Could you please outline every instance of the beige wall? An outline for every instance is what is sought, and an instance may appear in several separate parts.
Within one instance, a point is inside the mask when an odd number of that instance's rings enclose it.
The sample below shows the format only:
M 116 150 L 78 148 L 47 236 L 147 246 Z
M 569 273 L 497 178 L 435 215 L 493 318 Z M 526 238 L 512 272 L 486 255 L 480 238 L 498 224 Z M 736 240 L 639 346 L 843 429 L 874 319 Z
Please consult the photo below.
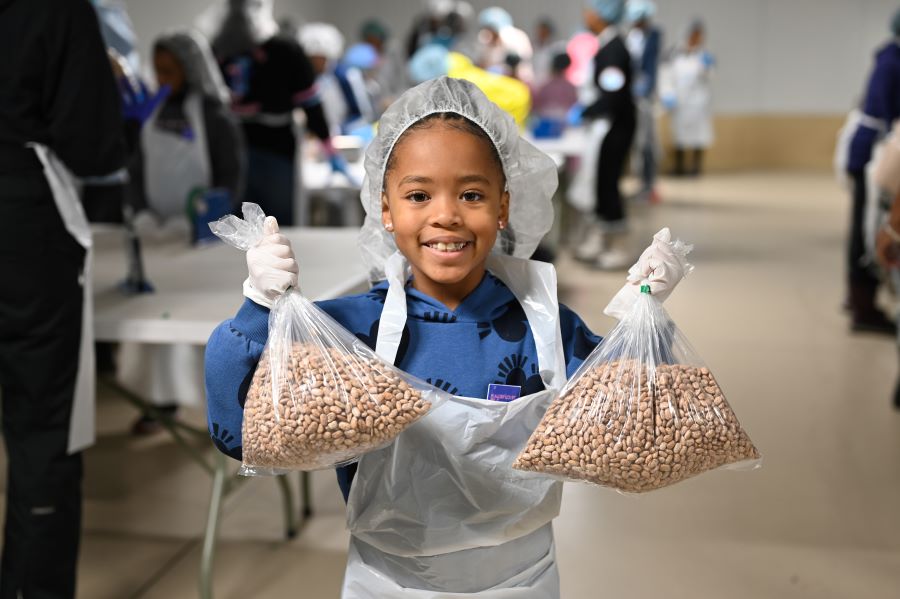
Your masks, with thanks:
M 755 114 L 751 115 L 719 115 L 715 117 L 715 143 L 706 153 L 704 164 L 706 171 L 728 171 L 758 169 L 786 169 L 827 170 L 832 168 L 832 159 L 837 132 L 843 123 L 844 115 Z M 668 119 L 664 116 L 659 123 L 662 141 L 665 151 L 664 172 L 670 169 L 672 155 Z

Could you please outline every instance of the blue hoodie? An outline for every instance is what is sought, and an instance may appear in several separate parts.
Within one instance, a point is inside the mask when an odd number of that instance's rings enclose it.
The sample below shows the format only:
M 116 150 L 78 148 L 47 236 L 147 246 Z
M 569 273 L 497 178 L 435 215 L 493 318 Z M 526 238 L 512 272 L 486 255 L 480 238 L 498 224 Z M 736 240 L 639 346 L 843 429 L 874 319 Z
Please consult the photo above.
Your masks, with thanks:
M 454 311 L 438 301 L 408 286 L 406 290 L 408 315 L 396 361 L 401 369 L 454 395 L 486 398 L 489 383 L 497 383 L 521 386 L 523 396 L 545 389 L 539 375 L 535 342 L 522 307 L 504 283 L 488 272 L 479 285 Z M 209 431 L 217 448 L 235 459 L 241 459 L 241 431 L 244 400 L 267 338 L 269 310 L 246 299 L 236 316 L 216 327 L 207 344 L 205 365 Z M 388 285 L 383 281 L 366 293 L 317 303 L 319 307 L 374 350 Z M 574 312 L 560 305 L 560 320 L 567 373 L 570 377 L 600 341 Z M 338 479 L 346 501 L 356 468 L 355 464 L 338 470 Z

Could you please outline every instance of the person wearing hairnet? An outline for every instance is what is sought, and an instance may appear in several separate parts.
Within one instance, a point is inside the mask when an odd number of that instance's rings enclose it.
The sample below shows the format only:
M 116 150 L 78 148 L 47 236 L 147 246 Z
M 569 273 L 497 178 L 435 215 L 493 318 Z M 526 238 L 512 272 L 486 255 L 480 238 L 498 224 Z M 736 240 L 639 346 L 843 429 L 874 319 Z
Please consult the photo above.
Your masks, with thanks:
M 585 106 L 581 116 L 590 123 L 589 150 L 593 151 L 594 160 L 583 160 L 581 169 L 587 169 L 582 177 L 594 178 L 593 185 L 573 185 L 569 192 L 592 193 L 595 198 L 594 211 L 587 233 L 575 249 L 575 257 L 598 268 L 612 270 L 626 268 L 631 259 L 626 248 L 627 230 L 625 207 L 619 185 L 634 136 L 636 125 L 635 107 L 632 94 L 633 75 L 631 58 L 617 26 L 624 16 L 625 0 L 590 0 L 585 4 L 584 15 L 585 23 L 598 40 L 599 48 L 593 59 L 591 74 L 581 91 L 580 103 Z
M 518 127 L 524 127 L 531 105 L 531 92 L 527 85 L 514 78 L 490 72 L 475 66 L 469 58 L 461 53 L 448 51 L 444 46 L 437 44 L 429 44 L 415 53 L 408 66 L 410 79 L 416 84 L 442 76 L 447 76 L 471 81 L 492 101 L 513 117 Z
M 892 39 L 876 52 L 874 67 L 869 77 L 860 121 L 850 143 L 846 168 L 852 183 L 852 206 L 847 251 L 847 303 L 851 313 L 851 329 L 855 331 L 880 333 L 892 335 L 896 333 L 896 325 L 877 306 L 875 301 L 880 279 L 864 263 L 866 252 L 864 237 L 864 224 L 866 220 L 866 199 L 867 195 L 866 166 L 870 161 L 874 145 L 889 132 L 900 115 L 900 8 L 894 13 L 891 25 Z
M 278 26 L 273 16 L 273 0 L 227 0 L 227 6 L 218 5 L 220 14 L 212 36 L 212 47 L 231 92 L 233 110 L 241 121 L 247 148 L 247 178 L 244 200 L 260 204 L 268 214 L 276 215 L 284 225 L 294 224 L 294 193 L 296 174 L 295 160 L 297 143 L 294 133 L 293 110 L 303 108 L 307 118 L 306 128 L 319 139 L 334 171 L 347 173 L 347 165 L 332 144 L 312 66 L 298 41 L 276 35 Z
M 141 128 L 140 138 L 129 166 L 128 201 L 134 211 L 133 227 L 142 240 L 153 242 L 172 241 L 188 244 L 192 236 L 192 227 L 203 223 L 192 223 L 189 216 L 197 208 L 191 203 L 202 202 L 210 209 L 212 218 L 232 212 L 238 204 L 243 186 L 244 150 L 240 128 L 228 109 L 228 93 L 206 40 L 198 32 L 184 31 L 161 35 L 153 43 L 153 61 L 157 83 L 169 93 L 155 108 Z M 117 378 L 122 385 L 154 404 L 159 411 L 174 416 L 178 406 L 195 404 L 203 394 L 195 382 L 198 365 L 202 360 L 197 348 L 189 345 L 153 346 L 122 342 L 117 358 Z M 149 434 L 162 430 L 161 423 L 145 413 L 131 426 L 134 434 Z
M 402 434 L 388 447 L 362 456 L 357 463 L 336 470 L 347 508 L 351 539 L 342 599 L 370 599 L 455 597 L 557 599 L 560 593 L 551 522 L 559 511 L 562 482 L 512 470 L 510 464 L 546 409 L 551 398 L 600 341 L 576 314 L 558 303 L 553 265 L 526 260 L 551 225 L 557 172 L 554 161 L 521 138 L 513 120 L 470 82 L 441 76 L 407 91 L 385 112 L 365 158 L 366 177 L 361 197 L 367 215 L 359 236 L 362 257 L 375 284 L 368 293 L 317 303 L 320 307 L 384 359 L 450 393 L 452 398 Z M 267 219 L 263 241 L 246 253 L 250 275 L 244 285 L 245 301 L 237 315 L 214 330 L 207 346 L 206 369 L 210 431 L 219 450 L 240 459 L 243 396 L 266 342 L 269 308 L 288 287 L 297 285 L 302 272 L 287 239 L 279 233 L 275 219 Z M 636 266 L 662 299 L 675 285 L 679 263 L 663 231 Z M 609 308 L 618 316 L 637 298 L 637 286 L 628 282 Z
M 671 125 L 673 141 L 675 146 L 675 166 L 673 174 L 679 176 L 689 174 L 695 176 L 701 173 L 704 150 L 712 144 L 713 138 L 711 79 L 715 60 L 705 47 L 705 27 L 701 21 L 695 20 L 689 26 L 683 43 L 674 50 L 665 67 L 661 79 L 661 97 L 664 107 L 671 112 Z M 687 168 L 684 159 L 689 152 L 693 163 Z
M 490 7 L 480 12 L 478 18 L 479 31 L 478 38 L 479 45 L 475 59 L 476 64 L 483 69 L 513 77 L 530 84 L 534 78 L 532 66 L 533 48 L 527 33 L 514 26 L 512 16 L 505 10 L 499 7 Z
M 397 40 L 391 37 L 389 30 L 378 19 L 369 19 L 362 24 L 360 30 L 361 41 L 373 47 L 379 56 L 372 76 L 378 85 L 379 91 L 378 102 L 374 107 L 378 116 L 385 109 L 404 91 L 410 87 L 406 71 L 406 58 Z
M 228 92 L 206 41 L 198 32 L 185 31 L 161 35 L 153 44 L 153 63 L 158 85 L 169 90 L 168 95 L 155 109 L 141 129 L 141 138 L 130 169 L 129 200 L 136 213 L 135 225 L 139 232 L 149 236 L 155 235 L 168 225 L 185 232 L 184 241 L 188 241 L 188 202 L 192 195 L 214 190 L 228 194 L 228 212 L 239 206 L 244 166 L 244 152 L 242 134 L 228 107 Z
M 94 370 L 91 277 L 91 232 L 80 201 L 75 178 L 106 177 L 124 168 L 125 154 L 122 108 L 95 11 L 87 0 L 0 0 L 0 259 L 4 280 L 0 288 L 0 395 L 2 399 L 2 434 L 6 452 L 5 518 L 0 565 L 0 598 L 73 599 L 76 595 L 76 573 L 81 529 L 83 464 L 81 450 L 94 442 Z
M 657 8 L 651 0 L 628 0 L 626 7 L 626 19 L 630 25 L 626 40 L 626 44 L 631 54 L 635 70 L 633 90 L 637 105 L 637 126 L 632 156 L 634 168 L 638 173 L 641 183 L 641 188 L 638 195 L 639 199 L 656 203 L 660 198 L 655 186 L 657 174 L 659 143 L 656 132 L 656 86 L 660 49 L 662 45 L 662 35 L 660 29 L 652 22 Z
M 299 40 L 311 63 L 317 77 L 316 81 L 330 131 L 334 135 L 347 134 L 363 126 L 374 122 L 375 115 L 362 71 L 356 66 L 349 65 L 341 60 L 344 49 L 344 38 L 338 29 L 331 24 L 315 22 L 304 25 L 299 31 Z

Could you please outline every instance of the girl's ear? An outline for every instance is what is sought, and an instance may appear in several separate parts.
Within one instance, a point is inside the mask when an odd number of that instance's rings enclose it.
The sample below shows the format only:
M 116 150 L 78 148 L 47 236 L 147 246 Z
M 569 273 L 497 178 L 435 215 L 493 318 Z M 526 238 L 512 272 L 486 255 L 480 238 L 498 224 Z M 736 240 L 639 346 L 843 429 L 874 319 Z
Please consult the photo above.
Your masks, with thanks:
M 505 190 L 502 194 L 500 200 L 500 207 L 499 218 L 505 223 L 509 221 L 509 208 L 510 196 L 509 192 Z
M 387 194 L 383 192 L 381 198 L 382 224 L 387 228 L 392 222 L 388 200 Z

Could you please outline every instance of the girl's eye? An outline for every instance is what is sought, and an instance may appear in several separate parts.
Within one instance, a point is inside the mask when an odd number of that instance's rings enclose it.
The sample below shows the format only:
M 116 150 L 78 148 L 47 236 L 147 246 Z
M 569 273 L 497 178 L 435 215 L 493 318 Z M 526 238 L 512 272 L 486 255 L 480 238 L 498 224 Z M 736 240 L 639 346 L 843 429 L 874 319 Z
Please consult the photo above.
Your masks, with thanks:
M 466 191 L 461 196 L 464 201 L 469 202 L 475 202 L 480 200 L 484 197 L 481 193 L 473 191 Z
M 428 196 L 423 192 L 412 192 L 404 197 L 414 203 L 421 203 L 428 200 Z

